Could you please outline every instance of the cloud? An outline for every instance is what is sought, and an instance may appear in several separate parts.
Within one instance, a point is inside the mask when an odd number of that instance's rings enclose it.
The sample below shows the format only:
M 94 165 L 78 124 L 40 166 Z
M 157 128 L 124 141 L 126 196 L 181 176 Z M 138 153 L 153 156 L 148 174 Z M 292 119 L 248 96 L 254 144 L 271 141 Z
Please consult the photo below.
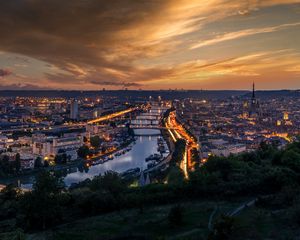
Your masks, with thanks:
M 11 75 L 12 73 L 10 70 L 6 69 L 0 69 L 0 78 Z
M 190 49 L 194 49 L 212 45 L 226 41 L 233 40 L 241 38 L 258 34 L 275 32 L 276 31 L 282 30 L 287 28 L 292 27 L 300 26 L 300 22 L 295 22 L 297 23 L 284 24 L 276 26 L 268 27 L 265 28 L 247 29 L 239 31 L 227 33 L 222 35 L 216 36 L 215 38 L 207 40 L 201 41 L 198 43 L 191 46 Z
M 171 55 L 184 45 L 183 56 L 190 45 L 190 35 L 201 32 L 209 23 L 220 21 L 228 17 L 235 16 L 241 17 L 258 9 L 281 4 L 291 4 L 300 2 L 293 0 L 266 0 L 262 1 L 218 0 L 138 0 L 116 0 L 112 1 L 102 0 L 10 0 L 8 1 L 0 1 L 0 51 L 7 53 L 16 53 L 24 56 L 24 62 L 27 66 L 26 76 L 30 70 L 35 71 L 37 64 L 32 61 L 27 61 L 27 57 L 39 60 L 45 65 L 52 66 L 43 71 L 43 79 L 39 76 L 43 84 L 47 84 L 61 88 L 83 88 L 91 88 L 102 85 L 121 86 L 127 85 L 134 87 L 165 79 L 175 78 L 175 75 L 185 71 L 173 61 L 168 66 L 162 65 L 157 67 L 156 59 L 169 54 L 171 61 L 177 60 Z M 263 32 L 276 31 L 290 26 L 283 25 L 263 29 L 247 29 L 222 35 L 214 39 L 204 40 L 206 46 Z M 38 77 L 34 76 L 31 84 Z
M 5 84 L 0 84 L 0 90 L 51 90 L 51 88 L 45 87 L 41 87 L 31 84 L 7 84 L 3 85 Z
M 129 82 L 117 83 L 114 81 L 102 81 L 100 82 L 94 81 L 89 82 L 96 85 L 105 86 L 116 86 L 121 87 L 119 86 L 124 87 L 140 87 L 144 85 L 132 82 Z
M 225 84 L 230 82 L 234 79 L 239 79 L 239 84 L 236 84 L 236 89 L 243 85 L 243 79 L 251 79 L 252 78 L 263 82 L 273 77 L 277 75 L 281 79 L 285 76 L 295 83 L 296 75 L 286 74 L 289 72 L 298 72 L 299 68 L 300 53 L 295 55 L 294 49 L 281 49 L 274 51 L 256 52 L 251 54 L 225 59 L 214 62 L 208 62 L 204 60 L 199 60 L 187 62 L 178 65 L 171 70 L 169 74 L 153 82 L 174 87 L 175 85 L 169 85 L 172 83 L 180 83 L 184 82 L 184 88 L 190 88 L 198 84 L 198 88 L 202 85 L 209 85 L 209 83 L 214 83 L 218 85 L 218 88 L 225 88 L 229 86 Z

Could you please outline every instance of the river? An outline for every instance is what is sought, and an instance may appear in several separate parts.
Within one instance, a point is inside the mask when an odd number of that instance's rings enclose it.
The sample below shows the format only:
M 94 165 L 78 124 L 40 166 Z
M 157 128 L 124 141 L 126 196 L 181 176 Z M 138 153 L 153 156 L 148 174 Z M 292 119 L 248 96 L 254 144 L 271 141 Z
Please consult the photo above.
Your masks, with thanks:
M 136 141 L 135 145 L 132 145 L 132 149 L 128 152 L 120 156 L 115 156 L 114 159 L 104 163 L 90 167 L 87 172 L 83 171 L 83 172 L 78 171 L 68 174 L 64 179 L 65 185 L 69 186 L 73 183 L 77 183 L 86 179 L 87 178 L 91 178 L 97 175 L 102 174 L 109 170 L 115 171 L 120 173 L 132 168 L 136 168 L 145 169 L 147 168 L 147 163 L 145 162 L 145 158 L 154 153 L 158 153 L 157 148 L 157 140 L 158 136 L 139 136 Z M 154 134 L 160 131 L 159 130 L 149 129 L 143 129 L 143 134 Z M 142 130 L 138 130 L 140 135 Z
M 73 183 L 78 183 L 88 178 L 91 179 L 95 176 L 105 173 L 107 171 L 114 171 L 120 173 L 133 168 L 147 169 L 147 164 L 144 159 L 153 154 L 158 153 L 157 148 L 157 138 L 160 137 L 160 130 L 156 129 L 136 129 L 135 132 L 138 136 L 135 143 L 131 145 L 132 149 L 124 154 L 119 156 L 114 156 L 114 159 L 101 164 L 96 165 L 88 167 L 82 165 L 82 163 L 77 166 L 68 167 L 61 170 L 59 170 L 62 174 L 65 185 L 69 186 Z M 32 174 L 28 176 L 23 176 L 18 179 L 4 181 L 3 184 L 7 184 L 12 182 L 26 189 L 31 189 L 35 178 Z M 154 117 L 144 116 L 147 114 L 142 114 L 135 119 L 130 122 L 133 124 L 141 124 L 155 126 L 159 125 L 159 121 Z M 152 114 L 157 115 L 163 114 L 161 110 L 157 111 L 152 111 Z M 150 118 L 152 120 L 145 120 Z
M 120 173 L 133 168 L 147 169 L 147 164 L 144 159 L 152 154 L 158 153 L 157 148 L 157 139 L 160 133 L 160 130 L 154 129 L 139 129 L 134 131 L 139 135 L 136 140 L 135 144 L 131 143 L 132 149 L 121 156 L 114 156 L 114 159 L 101 164 L 96 165 L 88 167 L 83 167 L 81 164 L 61 170 L 63 177 L 64 182 L 67 187 L 74 183 L 78 183 L 88 178 L 92 179 L 93 177 L 111 170 Z M 23 176 L 18 179 L 4 181 L 3 184 L 13 183 L 16 184 L 18 183 L 22 188 L 29 189 L 31 188 L 35 178 L 32 174 L 29 176 Z

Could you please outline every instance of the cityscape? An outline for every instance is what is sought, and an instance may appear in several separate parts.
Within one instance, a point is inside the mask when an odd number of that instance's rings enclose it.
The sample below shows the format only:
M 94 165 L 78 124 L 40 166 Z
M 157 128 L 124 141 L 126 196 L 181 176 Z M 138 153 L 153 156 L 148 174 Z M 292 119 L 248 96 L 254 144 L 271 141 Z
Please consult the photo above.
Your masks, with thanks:
M 181 239 L 220 240 L 265 239 L 299 239 L 300 231 L 300 30 L 300 0 L 275 1 L 173 0 L 160 1 L 128 0 L 99 1 L 13 0 L 0 2 L 0 22 L 3 28 L 0 34 L 0 240 L 67 240 L 72 239 L 103 240 L 163 240 Z

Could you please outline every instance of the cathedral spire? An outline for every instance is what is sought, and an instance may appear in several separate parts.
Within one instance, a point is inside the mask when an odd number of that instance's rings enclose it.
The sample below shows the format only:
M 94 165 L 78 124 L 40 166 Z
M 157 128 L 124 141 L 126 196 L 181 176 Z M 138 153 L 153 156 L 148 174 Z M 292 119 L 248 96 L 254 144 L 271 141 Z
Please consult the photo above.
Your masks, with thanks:
M 252 99 L 255 99 L 255 83 L 253 81 L 253 86 Z

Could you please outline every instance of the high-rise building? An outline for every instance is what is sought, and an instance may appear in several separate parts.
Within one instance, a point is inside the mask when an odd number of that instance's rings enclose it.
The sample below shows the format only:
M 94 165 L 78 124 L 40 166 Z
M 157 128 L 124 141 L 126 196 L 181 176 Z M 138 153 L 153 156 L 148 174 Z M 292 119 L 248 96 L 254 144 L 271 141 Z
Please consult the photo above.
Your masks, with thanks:
M 74 119 L 78 119 L 78 101 L 76 100 L 72 100 L 70 106 L 70 118 L 76 120 Z

